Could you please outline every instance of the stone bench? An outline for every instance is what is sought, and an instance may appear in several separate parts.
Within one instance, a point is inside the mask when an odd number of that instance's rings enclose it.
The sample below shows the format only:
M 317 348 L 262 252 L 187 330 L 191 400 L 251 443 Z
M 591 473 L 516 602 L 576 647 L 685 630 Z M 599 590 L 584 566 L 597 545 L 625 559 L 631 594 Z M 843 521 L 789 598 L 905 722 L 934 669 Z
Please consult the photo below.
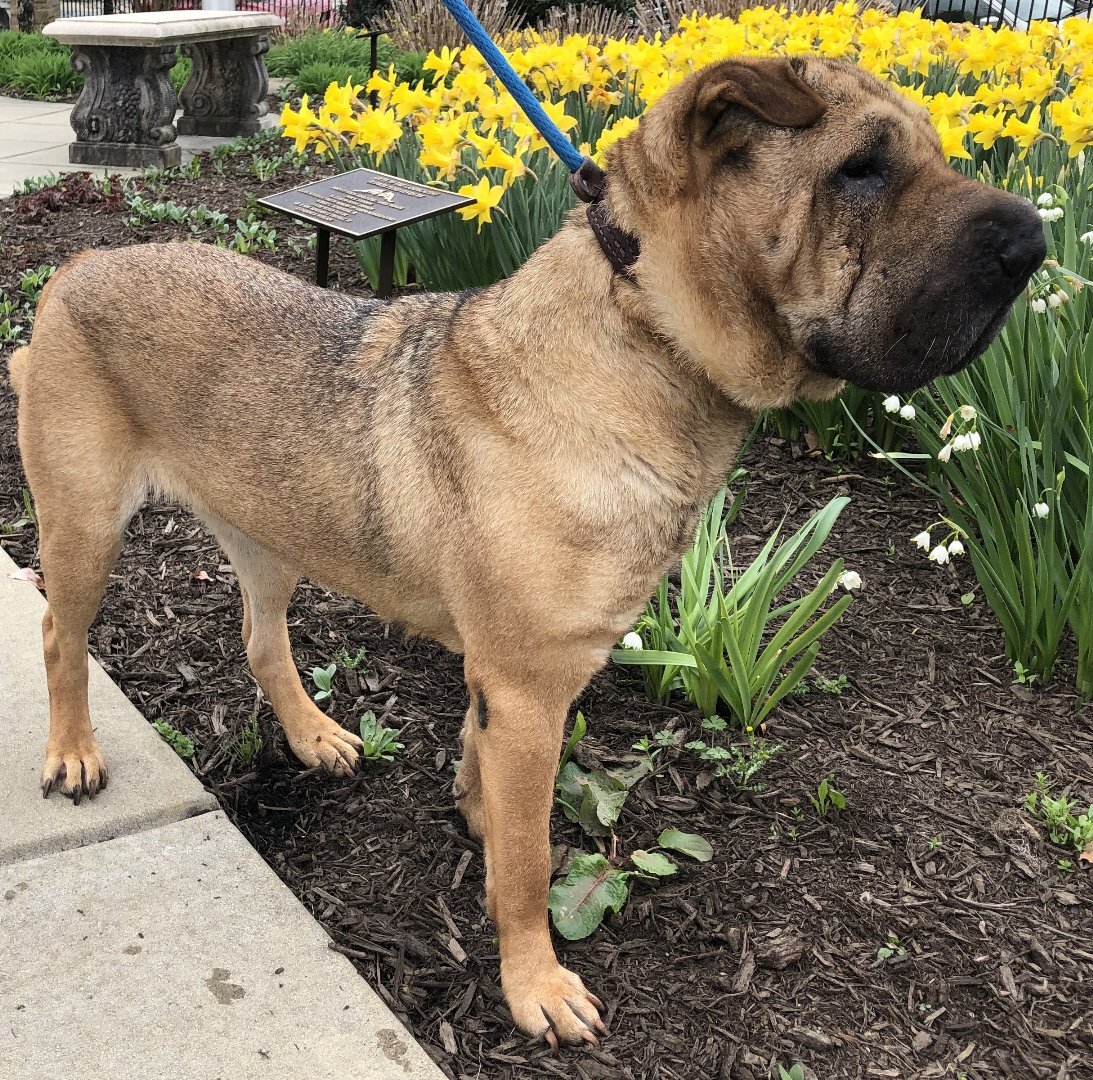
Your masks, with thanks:
M 278 122 L 267 111 L 268 76 L 263 57 L 268 48 L 267 34 L 284 23 L 278 15 L 194 10 L 62 18 L 47 25 L 43 32 L 72 47 L 72 66 L 85 75 L 85 86 L 70 115 L 77 140 L 70 145 L 69 161 L 96 166 L 175 167 L 181 164 L 181 149 L 176 140 L 175 114 L 180 103 L 184 112 L 177 122 L 177 134 L 228 137 L 253 134 Z M 193 61 L 193 72 L 177 97 L 168 73 L 176 62 L 176 48 Z

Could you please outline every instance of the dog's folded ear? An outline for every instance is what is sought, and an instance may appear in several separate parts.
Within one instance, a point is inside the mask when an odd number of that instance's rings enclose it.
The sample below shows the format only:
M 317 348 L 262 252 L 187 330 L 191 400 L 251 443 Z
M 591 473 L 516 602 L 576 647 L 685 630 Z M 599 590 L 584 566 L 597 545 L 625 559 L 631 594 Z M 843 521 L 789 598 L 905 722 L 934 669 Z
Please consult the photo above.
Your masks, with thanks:
M 725 140 L 739 141 L 744 137 L 734 119 L 739 119 L 741 110 L 758 120 L 774 126 L 792 128 L 810 127 L 822 117 L 826 110 L 826 104 L 795 70 L 791 60 L 771 57 L 746 60 L 729 60 L 711 67 L 698 90 L 694 111 L 695 137 L 699 145 L 705 146 Z
M 700 186 L 703 164 L 717 159 L 722 151 L 743 147 L 762 123 L 790 129 L 813 126 L 825 113 L 828 105 L 802 77 L 807 62 L 800 58 L 759 57 L 721 61 L 708 67 L 668 91 L 643 117 L 638 131 L 617 142 L 608 152 L 608 170 L 615 193 L 615 214 L 642 213 L 696 184 Z M 628 231 L 641 233 L 634 222 L 624 219 L 618 223 Z

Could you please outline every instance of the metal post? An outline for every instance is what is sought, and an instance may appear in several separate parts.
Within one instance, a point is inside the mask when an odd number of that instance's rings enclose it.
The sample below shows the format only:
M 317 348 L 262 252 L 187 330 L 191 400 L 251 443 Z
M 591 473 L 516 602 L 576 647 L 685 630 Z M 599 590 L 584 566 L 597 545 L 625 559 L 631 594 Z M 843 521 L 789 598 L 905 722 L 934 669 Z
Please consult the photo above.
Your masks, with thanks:
M 392 296 L 394 281 L 394 264 L 397 230 L 392 230 L 381 234 L 381 243 L 378 282 L 378 287 L 376 293 L 377 298 L 385 300 Z
M 370 77 L 376 74 L 378 66 L 378 39 L 381 32 L 377 30 L 373 30 L 369 35 L 370 41 Z M 378 104 L 378 94 L 376 90 L 372 90 L 369 95 L 370 105 L 374 110 Z
M 330 231 L 319 227 L 317 231 L 316 260 L 316 284 L 320 287 L 326 287 L 328 283 Z

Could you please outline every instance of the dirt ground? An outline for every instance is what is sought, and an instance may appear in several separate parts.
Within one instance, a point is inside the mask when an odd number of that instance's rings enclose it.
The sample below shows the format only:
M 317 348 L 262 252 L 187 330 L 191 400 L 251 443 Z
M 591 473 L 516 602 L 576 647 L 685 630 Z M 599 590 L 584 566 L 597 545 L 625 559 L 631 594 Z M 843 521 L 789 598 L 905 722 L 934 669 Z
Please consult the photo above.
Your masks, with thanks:
M 627 762 L 634 740 L 667 728 L 681 736 L 654 776 L 636 787 L 617 826 L 620 853 L 648 846 L 669 825 L 702 834 L 714 845 L 712 863 L 686 863 L 671 880 L 636 883 L 627 906 L 584 942 L 557 941 L 560 955 L 607 1004 L 611 1036 L 599 1049 L 554 1056 L 515 1033 L 500 993 L 494 932 L 484 911 L 482 859 L 453 808 L 451 789 L 465 696 L 459 660 L 427 642 L 408 640 L 356 603 L 302 582 L 289 616 L 300 671 L 364 648 L 365 665 L 339 677 L 331 712 L 348 727 L 368 708 L 400 730 L 405 752 L 346 781 L 300 771 L 245 665 L 239 634 L 241 606 L 233 574 L 213 541 L 178 506 L 150 505 L 135 518 L 91 639 L 91 650 L 148 719 L 165 719 L 195 741 L 192 767 L 243 832 L 451 1077 L 715 1078 L 758 1080 L 800 1061 L 818 1079 L 943 1077 L 1085 1080 L 1093 1077 L 1093 868 L 1053 845 L 1022 806 L 1040 771 L 1086 806 L 1093 798 L 1093 710 L 1068 689 L 1066 665 L 1048 688 L 1013 685 L 997 626 L 978 594 L 965 560 L 941 569 L 927 563 L 909 540 L 938 513 L 936 503 L 874 462 L 834 463 L 764 436 L 748 451 L 748 499 L 732 530 L 734 560 L 744 562 L 783 518 L 794 526 L 838 493 L 853 498 L 817 562 L 842 555 L 865 583 L 847 614 L 827 636 L 807 694 L 789 699 L 770 716 L 765 739 L 781 748 L 758 776 L 763 791 L 743 793 L 710 776 L 684 742 L 701 736 L 700 717 L 681 700 L 666 708 L 648 703 L 635 670 L 609 666 L 578 701 L 590 725 L 576 758 L 585 765 Z M 0 288 L 10 291 L 22 268 L 59 262 L 73 251 L 189 234 L 187 227 L 126 225 L 119 199 L 29 213 L 0 201 Z M 227 160 L 223 173 L 166 181 L 162 197 L 240 214 L 255 195 L 301 182 L 288 172 L 260 184 L 247 155 Z M 23 516 L 14 399 L 0 380 L 0 524 Z M 34 526 L 0 530 L 0 543 L 19 565 L 37 565 Z M 848 801 L 844 811 L 819 818 L 808 799 L 829 773 Z M 553 832 L 559 858 L 593 844 L 557 812 Z M 363 287 L 354 259 L 336 243 L 332 279 L 339 288 Z M 314 256 L 283 250 L 258 256 L 309 277 Z M 255 714 L 264 745 L 253 759 L 240 747 L 240 733 Z M 307 232 L 279 220 L 278 235 L 304 243 Z

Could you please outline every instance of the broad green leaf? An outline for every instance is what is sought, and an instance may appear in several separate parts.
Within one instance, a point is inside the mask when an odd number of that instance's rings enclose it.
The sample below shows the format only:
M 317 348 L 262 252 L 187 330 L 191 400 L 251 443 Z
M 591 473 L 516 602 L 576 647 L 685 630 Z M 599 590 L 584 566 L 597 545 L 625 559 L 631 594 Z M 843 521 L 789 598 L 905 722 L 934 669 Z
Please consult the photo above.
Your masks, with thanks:
M 674 829 L 666 829 L 658 836 L 658 843 L 660 847 L 686 854 L 700 862 L 709 862 L 713 856 L 713 849 L 709 842 L 697 834 L 687 833 Z
M 661 877 L 673 875 L 678 871 L 676 864 L 659 852 L 651 852 L 643 850 L 636 850 L 631 855 L 631 859 L 637 868 L 646 873 Z
M 588 936 L 599 926 L 608 910 L 618 912 L 627 901 L 629 874 L 612 867 L 603 855 L 577 855 L 572 861 L 565 879 L 550 888 L 548 904 L 554 926 L 567 940 L 579 940 Z

